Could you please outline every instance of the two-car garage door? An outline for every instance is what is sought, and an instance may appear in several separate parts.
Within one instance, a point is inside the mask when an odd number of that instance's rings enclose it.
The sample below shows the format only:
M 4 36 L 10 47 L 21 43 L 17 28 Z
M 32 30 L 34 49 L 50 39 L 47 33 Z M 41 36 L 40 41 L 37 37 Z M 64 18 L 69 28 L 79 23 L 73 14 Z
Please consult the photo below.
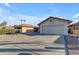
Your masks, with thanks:
M 64 25 L 51 25 L 53 26 L 49 25 L 44 25 L 43 27 L 42 25 L 41 32 L 43 34 L 64 34 L 64 33 L 65 29 L 64 31 L 65 27 Z

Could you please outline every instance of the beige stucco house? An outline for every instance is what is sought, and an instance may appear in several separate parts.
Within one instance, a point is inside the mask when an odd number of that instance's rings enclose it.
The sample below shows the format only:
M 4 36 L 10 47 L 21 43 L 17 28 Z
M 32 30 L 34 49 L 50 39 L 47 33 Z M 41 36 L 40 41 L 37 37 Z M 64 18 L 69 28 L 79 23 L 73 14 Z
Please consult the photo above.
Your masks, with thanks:
M 15 26 L 15 28 L 20 29 L 21 29 L 21 32 L 24 33 L 29 32 L 33 32 L 34 31 L 36 27 L 30 24 L 23 24 Z
M 0 26 L 0 29 L 15 29 L 14 26 Z
M 55 17 L 48 17 L 48 18 L 38 24 L 39 26 L 39 30 L 40 34 L 57 34 L 64 35 L 68 35 L 68 23 L 69 25 L 72 21 L 66 19 Z
M 22 24 L 21 27 L 22 33 L 29 32 L 29 31 L 33 31 L 34 30 L 34 26 L 29 24 Z
M 68 33 L 73 34 L 79 34 L 79 22 L 75 23 L 74 23 L 70 25 L 69 26 L 69 30 L 70 32 Z

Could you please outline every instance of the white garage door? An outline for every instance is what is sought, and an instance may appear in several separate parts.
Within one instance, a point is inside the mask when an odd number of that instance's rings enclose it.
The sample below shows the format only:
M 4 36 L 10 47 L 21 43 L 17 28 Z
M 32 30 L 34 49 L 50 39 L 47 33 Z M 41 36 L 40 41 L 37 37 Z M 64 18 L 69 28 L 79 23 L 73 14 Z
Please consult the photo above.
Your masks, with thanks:
M 43 26 L 42 29 L 42 33 L 45 34 L 64 34 L 64 26 L 58 26 L 54 27 L 56 26 L 52 27 L 48 26 Z

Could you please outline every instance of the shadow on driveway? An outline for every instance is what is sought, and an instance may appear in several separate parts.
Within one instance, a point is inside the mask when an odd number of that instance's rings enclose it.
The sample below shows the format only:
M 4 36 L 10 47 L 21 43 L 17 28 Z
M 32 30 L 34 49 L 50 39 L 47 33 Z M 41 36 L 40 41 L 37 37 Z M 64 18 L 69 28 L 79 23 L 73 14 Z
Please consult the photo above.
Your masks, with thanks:
M 17 55 L 33 55 L 30 53 L 20 53 Z
M 50 52 L 50 50 L 42 49 L 26 49 L 20 48 L 22 49 L 14 48 L 0 48 L 0 52 L 13 52 L 26 51 L 30 51 L 31 52 L 36 51 L 49 52 Z
M 43 42 L 10 42 L 12 43 L 6 42 L 1 42 L 0 45 L 8 45 L 13 44 L 11 45 L 16 44 L 41 44 Z

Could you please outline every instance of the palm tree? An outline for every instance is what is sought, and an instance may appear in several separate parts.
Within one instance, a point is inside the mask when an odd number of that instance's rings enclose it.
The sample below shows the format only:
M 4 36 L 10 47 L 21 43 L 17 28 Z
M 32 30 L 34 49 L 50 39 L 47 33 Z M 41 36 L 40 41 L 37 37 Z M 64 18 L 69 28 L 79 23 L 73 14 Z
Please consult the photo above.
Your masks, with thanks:
M 26 20 L 21 19 L 20 22 L 21 20 L 21 24 L 23 24 Z

